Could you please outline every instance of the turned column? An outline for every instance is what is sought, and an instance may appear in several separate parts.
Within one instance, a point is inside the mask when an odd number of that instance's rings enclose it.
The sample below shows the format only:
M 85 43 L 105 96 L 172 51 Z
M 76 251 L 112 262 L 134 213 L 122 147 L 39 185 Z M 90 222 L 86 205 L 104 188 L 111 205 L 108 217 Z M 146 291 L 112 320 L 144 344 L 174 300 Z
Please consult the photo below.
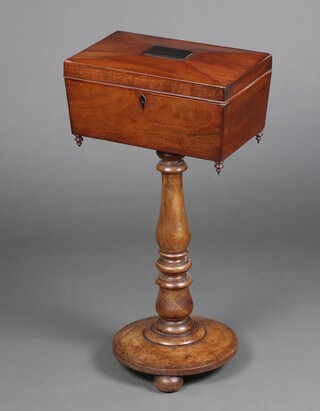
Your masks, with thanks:
M 189 289 L 192 280 L 188 272 L 191 266 L 191 261 L 188 256 L 188 247 L 191 236 L 184 205 L 182 174 L 187 168 L 183 155 L 170 154 L 161 152 L 157 152 L 160 159 L 156 169 L 162 173 L 162 193 L 160 215 L 156 232 L 156 237 L 159 248 L 159 257 L 155 265 L 159 271 L 156 282 L 159 287 L 159 291 L 156 303 L 156 309 L 158 316 L 145 318 L 129 324 L 123 328 L 115 335 L 113 343 L 113 350 L 116 357 L 125 365 L 136 370 L 154 375 L 154 382 L 156 387 L 163 392 L 173 392 L 179 389 L 183 384 L 183 376 L 206 372 L 221 366 L 232 358 L 237 349 L 237 340 L 235 334 L 225 325 L 214 320 L 198 316 L 192 317 L 193 303 Z
M 159 258 L 156 263 L 159 273 L 155 283 L 160 287 L 156 303 L 156 310 L 159 316 L 157 320 L 145 330 L 145 337 L 155 343 L 167 346 L 181 346 L 194 343 L 204 337 L 206 330 L 190 317 L 193 307 L 193 302 L 189 289 L 192 279 L 188 271 L 192 264 L 188 254 L 188 247 L 191 237 L 190 229 L 185 211 L 183 190 L 182 173 L 187 169 L 187 165 L 183 158 L 185 156 L 156 152 L 161 159 L 156 168 L 162 173 L 162 193 L 160 214 L 156 232 L 156 239 L 159 246 Z M 175 377 L 163 376 L 155 376 L 155 383 L 158 388 L 165 391 L 169 385 L 171 390 L 175 380 L 178 385 L 180 380 Z
M 170 344 L 173 337 L 175 344 L 180 337 L 194 329 L 194 323 L 190 317 L 193 307 L 193 303 L 189 289 L 192 279 L 188 272 L 192 264 L 188 254 L 188 247 L 191 237 L 190 230 L 185 211 L 183 193 L 182 173 L 187 169 L 187 165 L 183 159 L 183 156 L 166 154 L 158 151 L 158 155 L 161 159 L 156 168 L 162 173 L 162 194 L 160 214 L 156 232 L 156 237 L 159 248 L 159 258 L 155 266 L 160 270 L 155 283 L 160 287 L 156 304 L 156 308 L 159 318 L 155 324 L 154 331 L 162 334 L 164 343 Z

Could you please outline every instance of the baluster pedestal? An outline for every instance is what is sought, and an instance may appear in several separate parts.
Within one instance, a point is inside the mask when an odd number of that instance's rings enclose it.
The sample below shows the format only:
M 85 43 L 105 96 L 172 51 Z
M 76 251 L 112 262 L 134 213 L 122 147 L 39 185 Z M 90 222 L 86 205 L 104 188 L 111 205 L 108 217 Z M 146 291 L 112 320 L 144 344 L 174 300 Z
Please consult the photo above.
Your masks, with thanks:
M 179 389 L 183 383 L 183 376 L 206 372 L 221 366 L 233 357 L 237 348 L 237 339 L 235 333 L 227 326 L 217 321 L 201 317 L 191 316 L 193 304 L 189 289 L 192 279 L 188 272 L 191 266 L 191 261 L 188 255 L 188 247 L 190 240 L 190 230 L 185 211 L 183 194 L 182 173 L 188 168 L 182 156 L 158 152 L 160 159 L 157 168 L 162 174 L 162 195 L 160 215 L 156 233 L 160 256 L 156 264 L 159 274 L 156 280 L 159 290 L 156 306 L 158 317 L 152 317 L 143 319 L 130 324 L 119 331 L 114 338 L 113 349 L 115 356 L 125 365 L 138 371 L 155 375 L 154 382 L 159 390 L 166 392 L 173 392 Z

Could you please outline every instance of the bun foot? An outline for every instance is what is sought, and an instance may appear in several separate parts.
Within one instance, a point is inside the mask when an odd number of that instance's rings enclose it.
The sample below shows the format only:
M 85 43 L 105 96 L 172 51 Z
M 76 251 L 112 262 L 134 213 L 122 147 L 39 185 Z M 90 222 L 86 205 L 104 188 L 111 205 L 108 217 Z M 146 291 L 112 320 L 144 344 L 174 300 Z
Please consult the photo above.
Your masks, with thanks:
M 170 376 L 155 376 L 154 379 L 154 383 L 158 390 L 168 393 L 176 392 L 183 384 L 183 379 L 182 377 Z

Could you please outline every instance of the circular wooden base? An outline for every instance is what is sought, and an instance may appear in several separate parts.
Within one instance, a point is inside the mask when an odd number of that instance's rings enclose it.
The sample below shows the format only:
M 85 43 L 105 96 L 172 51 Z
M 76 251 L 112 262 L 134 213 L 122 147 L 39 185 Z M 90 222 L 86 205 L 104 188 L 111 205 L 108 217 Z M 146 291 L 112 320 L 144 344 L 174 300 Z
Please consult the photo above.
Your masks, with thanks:
M 124 327 L 115 335 L 113 343 L 113 352 L 117 359 L 126 366 L 133 369 L 141 372 L 155 375 L 155 385 L 161 390 L 167 392 L 174 392 L 182 386 L 183 380 L 179 379 L 170 385 L 171 378 L 166 379 L 163 377 L 180 377 L 186 375 L 193 375 L 210 371 L 221 366 L 230 360 L 234 355 L 237 349 L 237 338 L 234 332 L 227 326 L 217 321 L 201 317 L 192 317 L 199 325 L 205 329 L 205 336 L 197 342 L 186 345 L 176 346 L 169 346 L 155 343 L 146 338 L 144 331 L 147 329 L 156 321 L 157 317 L 150 317 L 136 321 Z M 164 376 L 158 379 L 157 376 Z

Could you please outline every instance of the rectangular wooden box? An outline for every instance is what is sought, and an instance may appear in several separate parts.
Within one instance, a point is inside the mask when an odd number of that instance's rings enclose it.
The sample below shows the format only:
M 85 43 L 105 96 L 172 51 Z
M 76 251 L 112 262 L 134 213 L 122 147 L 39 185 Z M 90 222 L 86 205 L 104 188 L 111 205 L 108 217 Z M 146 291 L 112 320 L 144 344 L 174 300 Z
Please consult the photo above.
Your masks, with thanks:
M 64 70 L 72 133 L 78 135 L 103 139 L 173 153 L 217 161 L 222 161 L 264 128 L 271 75 L 272 58 L 270 54 L 239 49 L 169 39 L 124 32 L 116 32 L 65 61 Z M 160 56 L 149 55 L 148 50 L 155 46 L 160 46 Z M 186 50 L 191 53 L 184 58 L 178 50 Z

